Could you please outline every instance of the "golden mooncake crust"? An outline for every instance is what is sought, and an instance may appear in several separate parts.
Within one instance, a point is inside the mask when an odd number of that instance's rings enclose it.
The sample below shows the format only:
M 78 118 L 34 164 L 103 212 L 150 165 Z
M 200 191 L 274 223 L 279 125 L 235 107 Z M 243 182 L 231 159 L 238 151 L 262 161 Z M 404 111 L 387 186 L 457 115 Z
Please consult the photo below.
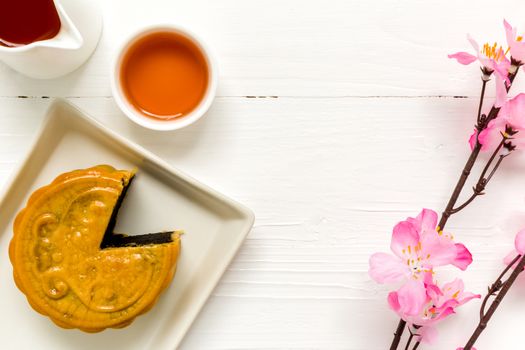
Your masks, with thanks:
M 133 177 L 133 172 L 117 170 L 108 165 L 101 165 L 90 168 L 72 171 L 59 176 L 50 184 L 35 191 L 15 219 L 13 227 L 14 234 L 9 246 L 9 255 L 13 268 L 13 274 L 16 285 L 25 294 L 30 305 L 38 312 L 48 317 L 59 326 L 65 328 L 77 328 L 87 332 L 97 332 L 109 328 L 121 328 L 127 326 L 139 315 L 151 309 L 161 293 L 169 284 L 174 276 L 180 251 L 180 240 L 178 234 L 173 234 L 173 242 L 138 246 L 114 247 L 101 249 L 100 245 L 120 196 Z

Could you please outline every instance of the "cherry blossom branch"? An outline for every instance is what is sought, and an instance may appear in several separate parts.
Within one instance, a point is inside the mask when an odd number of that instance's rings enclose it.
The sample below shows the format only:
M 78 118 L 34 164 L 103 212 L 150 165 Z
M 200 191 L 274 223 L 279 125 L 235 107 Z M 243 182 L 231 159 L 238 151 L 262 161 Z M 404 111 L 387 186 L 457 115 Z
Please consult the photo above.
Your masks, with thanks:
M 460 211 L 470 204 L 475 198 L 479 196 L 484 194 L 483 190 L 484 191 L 487 185 L 501 164 L 504 158 L 510 154 L 500 155 L 498 160 L 489 175 L 485 177 L 493 162 L 496 157 L 499 153 L 501 149 L 509 138 L 507 135 L 502 135 L 502 140 L 496 148 L 487 162 L 477 182 L 473 188 L 473 194 L 462 204 L 456 208 L 452 209 L 450 212 L 451 215 L 456 213 Z
M 480 143 L 478 139 L 464 167 L 460 177 L 449 200 L 438 224 L 439 229 L 443 230 L 449 218 L 453 214 L 454 207 L 463 189 L 472 169 L 481 150 L 482 145 Z M 476 127 L 478 134 L 488 126 L 489 122 L 496 118 L 499 112 L 500 108 L 493 105 L 492 107 L 487 115 L 482 115 L 478 117 L 478 122 Z M 509 83 L 507 86 L 507 91 L 509 90 L 519 70 L 519 68 L 508 74 Z M 480 98 L 480 105 L 482 106 L 483 95 Z M 481 93 L 484 94 L 483 88 Z
M 525 267 L 525 255 L 517 255 L 507 266 L 489 289 L 487 295 L 482 304 L 480 312 L 480 320 L 478 325 L 465 346 L 463 350 L 471 350 L 474 344 L 486 327 L 489 321 L 497 309 L 514 282 Z M 503 277 L 512 267 L 519 259 L 519 261 L 512 273 L 506 281 L 502 282 Z M 487 311 L 484 312 L 488 299 L 497 293 L 497 295 Z

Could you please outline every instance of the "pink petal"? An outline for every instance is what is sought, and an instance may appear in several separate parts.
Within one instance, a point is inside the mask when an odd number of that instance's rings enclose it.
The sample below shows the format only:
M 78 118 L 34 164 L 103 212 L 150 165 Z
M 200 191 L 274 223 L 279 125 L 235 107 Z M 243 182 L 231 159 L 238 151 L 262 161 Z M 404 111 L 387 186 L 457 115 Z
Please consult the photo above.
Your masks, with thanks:
M 476 145 L 477 141 L 477 134 L 478 132 L 476 128 L 474 128 L 474 130 L 469 139 L 468 142 L 472 151 Z
M 435 302 L 436 301 L 440 298 L 443 294 L 442 290 L 433 282 L 432 277 L 432 273 L 428 272 L 430 273 L 425 273 L 424 281 L 427 294 L 428 297 Z
M 459 292 L 457 298 L 454 298 L 453 295 L 446 296 L 450 299 L 443 299 L 440 301 L 440 305 L 436 306 L 436 310 L 441 313 L 449 309 L 453 310 L 457 307 L 463 305 L 473 299 L 480 298 L 482 296 L 478 294 L 474 294 L 470 292 Z M 452 290 L 457 294 L 457 288 Z
M 507 118 L 508 122 L 514 127 L 518 129 L 525 129 L 525 93 L 520 93 L 509 101 L 504 107 L 501 112 L 503 116 Z
M 459 306 L 459 302 L 455 299 L 448 299 L 443 301 L 442 300 L 442 305 L 438 306 L 440 307 L 435 307 L 435 310 L 441 314 L 443 312 L 447 310 L 455 310 L 453 309 Z
M 506 35 L 507 43 L 510 49 L 511 55 L 514 59 L 519 60 L 517 61 L 525 62 L 525 42 L 517 41 L 517 32 L 516 28 L 512 28 L 512 26 L 504 19 L 504 24 Z
M 402 221 L 395 226 L 393 230 L 391 245 L 391 250 L 399 257 L 403 259 L 405 258 L 404 255 L 407 250 L 409 245 L 413 249 L 419 242 L 419 235 L 413 225 L 406 221 Z
M 506 120 L 501 116 L 505 108 L 502 107 L 502 109 L 499 114 L 497 118 L 491 121 L 488 125 L 479 135 L 478 140 L 482 146 L 482 151 L 488 150 L 492 150 L 498 145 L 501 140 L 501 132 L 505 132 Z
M 507 43 L 509 47 L 514 40 L 515 40 L 516 36 L 516 30 L 512 28 L 512 27 L 504 18 L 504 28 L 505 28 Z
M 443 284 L 442 288 L 444 292 L 445 297 L 450 298 L 454 295 L 454 294 L 463 292 L 464 288 L 464 283 L 461 279 L 457 278 L 452 281 L 444 284 Z
M 394 283 L 400 281 L 409 273 L 408 266 L 398 258 L 386 253 L 375 253 L 370 257 L 369 262 L 369 274 L 372 279 L 378 283 L 384 284 L 385 283 Z
M 398 312 L 400 308 L 397 292 L 390 292 L 388 295 L 387 299 L 388 303 L 392 310 L 393 310 L 396 312 Z
M 509 71 L 511 64 L 510 60 L 505 56 L 505 53 L 501 47 L 499 50 L 502 58 L 501 61 L 498 62 L 494 64 L 494 69 L 496 77 L 499 78 L 507 84 L 508 85 L 504 85 L 504 87 L 510 85 L 510 80 L 508 77 Z M 496 88 L 498 88 L 497 85 Z
M 423 280 L 425 284 L 425 285 L 428 289 L 428 286 L 434 286 L 438 287 L 434 284 L 433 277 L 433 273 L 431 272 L 427 272 L 423 274 Z
M 458 306 L 462 305 L 466 303 L 471 300 L 476 299 L 480 299 L 481 297 L 481 295 L 480 294 L 476 294 L 469 292 L 464 292 L 459 300 L 458 299 L 459 303 Z
M 504 80 L 500 77 L 501 76 L 496 75 L 496 99 L 494 105 L 494 106 L 499 108 L 505 104 L 507 100 L 507 92 Z
M 435 211 L 428 209 L 423 209 L 416 219 L 419 223 L 419 229 L 422 231 L 428 230 L 435 231 L 437 223 L 438 215 Z
M 421 238 L 421 247 L 422 245 L 421 256 L 426 260 L 424 264 L 425 268 L 434 268 L 432 267 L 447 265 L 453 263 L 457 255 L 457 250 L 453 242 L 450 238 L 440 235 L 437 232 L 432 235 L 426 235 Z
M 515 238 L 515 245 L 516 251 L 523 255 L 525 252 L 525 229 L 518 232 Z
M 437 298 L 432 298 L 433 303 L 437 311 L 441 313 L 449 308 L 453 309 L 475 298 L 479 298 L 481 296 L 468 292 L 464 292 L 464 282 L 460 279 L 457 278 L 449 283 L 445 283 L 442 287 L 443 294 Z
M 437 340 L 438 336 L 438 332 L 436 328 L 431 326 L 424 326 L 417 330 L 417 334 L 419 335 L 418 340 L 422 343 L 428 344 L 432 344 Z
M 397 294 L 399 306 L 399 313 L 406 317 L 417 315 L 421 313 L 427 301 L 427 297 L 425 288 L 423 282 L 416 280 L 411 279 L 397 291 Z
M 439 316 L 436 318 L 432 320 L 436 322 L 436 323 L 441 320 L 449 316 L 450 315 L 454 314 L 455 312 L 453 308 L 450 307 L 440 312 Z
M 473 260 L 472 255 L 468 249 L 464 245 L 460 243 L 456 243 L 455 245 L 457 254 L 452 264 L 453 265 L 464 271 L 471 264 Z
M 449 53 L 448 58 L 455 59 L 461 64 L 466 65 L 468 65 L 472 63 L 477 60 L 477 57 L 466 52 L 456 52 L 458 53 L 450 54 Z
M 495 130 L 490 128 L 490 122 L 488 127 L 480 132 L 478 138 L 478 142 L 482 145 L 481 150 L 484 151 L 489 150 L 487 149 L 492 149 L 490 146 L 495 138 L 495 135 L 499 135 L 499 131 L 497 134 Z
M 467 40 L 469 41 L 473 48 L 476 53 L 480 52 L 478 43 L 469 35 L 471 34 L 467 34 Z

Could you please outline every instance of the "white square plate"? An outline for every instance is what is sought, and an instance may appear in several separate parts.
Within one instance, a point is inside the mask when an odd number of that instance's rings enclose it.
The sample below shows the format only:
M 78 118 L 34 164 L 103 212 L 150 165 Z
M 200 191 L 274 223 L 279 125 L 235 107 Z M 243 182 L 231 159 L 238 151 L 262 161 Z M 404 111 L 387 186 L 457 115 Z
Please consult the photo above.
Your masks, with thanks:
M 250 210 L 174 169 L 149 152 L 116 134 L 65 101 L 57 100 L 50 108 L 39 135 L 30 152 L 10 181 L 0 198 L 0 339 L 2 349 L 87 349 L 175 349 L 196 317 L 253 225 L 254 217 Z M 174 280 L 151 311 L 139 317 L 128 327 L 119 330 L 109 329 L 93 335 L 76 330 L 65 330 L 56 326 L 47 318 L 32 310 L 25 297 L 15 286 L 12 276 L 12 269 L 8 256 L 8 245 L 12 235 L 12 223 L 15 215 L 24 206 L 30 194 L 38 188 L 49 183 L 59 174 L 75 169 L 88 167 L 104 163 L 122 169 L 138 168 L 137 174 L 120 211 L 116 231 L 132 234 L 161 231 L 170 228 L 181 228 L 187 233 L 182 237 L 182 251 Z

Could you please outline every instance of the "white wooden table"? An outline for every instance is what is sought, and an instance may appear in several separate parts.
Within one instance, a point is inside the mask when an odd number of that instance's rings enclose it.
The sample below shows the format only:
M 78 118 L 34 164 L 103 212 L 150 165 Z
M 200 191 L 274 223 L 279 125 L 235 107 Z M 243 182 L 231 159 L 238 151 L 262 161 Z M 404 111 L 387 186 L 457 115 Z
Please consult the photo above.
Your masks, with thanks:
M 374 284 L 367 275 L 368 257 L 373 251 L 388 250 L 392 225 L 424 207 L 442 211 L 468 154 L 466 139 L 472 128 L 480 83 L 477 67 L 463 67 L 446 58 L 447 53 L 469 48 L 464 34 L 470 32 L 481 40 L 503 40 L 502 17 L 525 30 L 525 1 L 492 1 L 334 0 L 320 1 L 288 0 L 242 1 L 104 0 L 105 29 L 98 48 L 88 64 L 66 77 L 50 81 L 31 80 L 0 66 L 0 184 L 6 179 L 27 150 L 48 105 L 53 97 L 66 97 L 105 124 L 193 176 L 251 207 L 256 214 L 256 225 L 184 341 L 181 349 L 386 349 L 398 320 L 386 305 L 387 288 Z M 126 119 L 114 104 L 109 85 L 110 58 L 117 43 L 131 30 L 155 22 L 184 23 L 214 46 L 221 70 L 218 96 L 207 116 L 196 124 L 178 132 L 159 133 L 140 128 Z M 525 224 L 525 157 L 515 154 L 488 187 L 488 194 L 450 221 L 449 229 L 472 249 L 475 261 L 464 275 L 450 269 L 448 277 L 463 276 L 469 288 L 482 294 L 501 268 L 501 259 L 512 246 L 514 232 Z M 525 281 L 523 277 L 506 299 L 479 342 L 478 349 L 520 348 L 525 317 Z M 464 342 L 477 323 L 478 300 L 463 308 L 440 327 L 441 337 L 437 345 L 421 349 L 454 349 Z M 516 88 L 525 88 L 523 73 Z

